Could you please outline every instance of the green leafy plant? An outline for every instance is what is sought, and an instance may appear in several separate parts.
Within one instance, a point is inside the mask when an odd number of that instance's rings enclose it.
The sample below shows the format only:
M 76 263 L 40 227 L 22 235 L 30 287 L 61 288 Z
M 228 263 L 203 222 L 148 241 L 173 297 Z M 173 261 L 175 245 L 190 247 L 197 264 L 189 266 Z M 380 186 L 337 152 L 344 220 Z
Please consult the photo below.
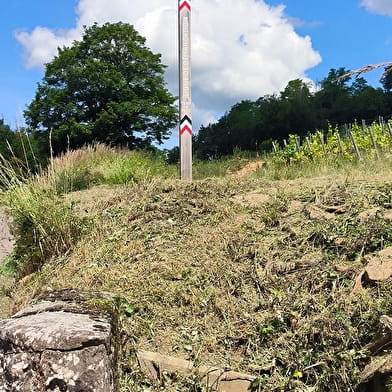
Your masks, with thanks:
M 377 157 L 380 152 L 388 152 L 392 144 L 391 140 L 392 136 L 389 132 L 388 123 L 384 126 L 374 123 L 370 126 L 363 128 L 355 122 L 350 129 L 343 133 L 337 128 L 329 127 L 326 135 L 318 131 L 301 140 L 297 135 L 289 135 L 288 140 L 285 145 L 272 154 L 273 161 L 280 162 L 286 164 L 306 163 L 310 161 L 314 162 L 331 161 L 343 158 L 349 160 L 359 158 L 358 153 Z M 275 140 L 275 146 L 280 145 Z

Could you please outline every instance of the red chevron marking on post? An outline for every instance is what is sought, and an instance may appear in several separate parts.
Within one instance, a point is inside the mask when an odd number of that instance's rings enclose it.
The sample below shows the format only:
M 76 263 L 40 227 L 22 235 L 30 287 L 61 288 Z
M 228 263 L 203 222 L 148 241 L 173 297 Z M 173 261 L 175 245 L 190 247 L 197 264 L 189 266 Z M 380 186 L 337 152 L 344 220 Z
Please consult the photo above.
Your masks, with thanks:
M 187 125 L 186 125 L 180 129 L 180 135 L 182 135 L 186 132 L 187 132 L 191 135 L 192 135 L 192 131 L 190 127 Z
M 185 7 L 188 8 L 189 11 L 191 11 L 191 5 L 186 1 L 185 1 L 182 3 L 181 4 L 179 8 L 181 12 Z

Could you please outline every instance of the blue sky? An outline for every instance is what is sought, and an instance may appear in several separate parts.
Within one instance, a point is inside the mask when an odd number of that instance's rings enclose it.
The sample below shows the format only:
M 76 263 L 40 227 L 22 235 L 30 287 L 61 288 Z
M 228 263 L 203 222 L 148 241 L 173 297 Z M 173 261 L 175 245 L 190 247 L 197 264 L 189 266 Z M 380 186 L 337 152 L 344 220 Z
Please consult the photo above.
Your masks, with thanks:
M 344 67 L 354 69 L 369 64 L 392 60 L 392 0 L 386 0 L 208 0 L 193 0 L 193 63 L 194 121 L 198 125 L 212 121 L 236 102 L 278 92 L 292 79 L 299 77 L 317 82 L 326 76 L 330 68 Z M 80 37 L 83 24 L 124 21 L 134 24 L 140 33 L 147 37 L 147 45 L 163 55 L 163 61 L 168 64 L 167 79 L 169 89 L 177 96 L 176 37 L 176 18 L 177 0 L 66 0 L 4 0 L 2 6 L 3 13 L 0 46 L 2 57 L 0 64 L 0 114 L 11 127 L 22 122 L 21 113 L 33 98 L 37 84 L 43 76 L 43 64 L 51 59 L 57 46 L 67 44 Z M 373 72 L 365 76 L 371 84 L 378 87 L 379 72 Z M 171 144 L 176 143 L 173 136 Z
M 311 35 L 313 47 L 320 52 L 323 60 L 319 65 L 307 71 L 307 75 L 314 80 L 319 80 L 326 76 L 330 69 L 343 66 L 349 69 L 357 69 L 366 64 L 379 63 L 392 60 L 392 16 L 378 14 L 369 11 L 361 5 L 359 0 L 332 0 L 328 1 L 306 0 L 287 0 L 283 1 L 286 6 L 285 14 L 300 19 L 303 24 L 295 27 L 299 34 Z M 363 76 L 373 85 L 379 87 L 379 82 L 380 71 L 369 74 Z M 389 9 L 392 12 L 392 0 L 384 0 L 383 4 L 390 2 Z M 270 4 L 274 5 L 282 3 L 282 1 L 270 0 Z
M 15 37 L 15 33 L 19 31 L 31 31 L 38 26 L 46 26 L 52 28 L 65 28 L 72 27 L 75 22 L 75 6 L 78 1 L 70 0 L 36 0 L 32 1 L 22 0 L 4 0 L 2 5 L 3 15 L 3 19 L 0 28 L 0 49 L 2 54 L 0 65 L 0 114 L 4 119 L 6 123 L 15 128 L 16 122 L 21 122 L 21 113 L 33 98 L 37 84 L 43 77 L 43 68 L 33 68 L 27 69 L 24 60 L 24 52 L 22 47 Z

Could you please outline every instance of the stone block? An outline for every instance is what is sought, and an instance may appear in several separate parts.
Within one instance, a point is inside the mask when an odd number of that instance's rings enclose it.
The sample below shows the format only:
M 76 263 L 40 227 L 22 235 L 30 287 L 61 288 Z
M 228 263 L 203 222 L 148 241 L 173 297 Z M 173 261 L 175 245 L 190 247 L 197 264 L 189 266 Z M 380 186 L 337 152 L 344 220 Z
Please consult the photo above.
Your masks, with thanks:
M 218 368 L 213 366 L 201 366 L 196 368 L 191 361 L 166 356 L 156 353 L 144 351 L 138 351 L 137 356 L 140 367 L 145 374 L 153 380 L 160 380 L 162 372 L 175 373 L 186 375 L 194 373 L 199 375 L 203 384 L 207 385 L 209 390 L 219 392 L 249 392 L 251 384 L 256 378 L 255 376 Z
M 70 392 L 118 392 L 117 368 L 118 348 L 116 343 L 117 323 L 115 312 L 110 310 L 110 297 L 104 298 L 102 294 L 82 293 L 70 289 L 51 293 L 45 300 L 18 313 L 9 319 L 0 321 L 0 392 L 33 392 L 47 391 Z

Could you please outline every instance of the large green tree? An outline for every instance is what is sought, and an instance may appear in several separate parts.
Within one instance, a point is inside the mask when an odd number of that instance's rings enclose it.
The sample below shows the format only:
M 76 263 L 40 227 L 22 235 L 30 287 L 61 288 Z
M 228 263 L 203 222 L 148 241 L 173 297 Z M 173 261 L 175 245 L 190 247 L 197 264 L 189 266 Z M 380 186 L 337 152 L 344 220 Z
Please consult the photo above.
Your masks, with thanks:
M 385 91 L 390 92 L 392 89 L 392 70 L 390 65 L 389 69 L 387 66 L 380 80 L 381 83 Z
M 278 115 L 276 118 L 279 122 L 279 126 L 284 130 L 286 134 L 294 131 L 301 136 L 305 135 L 316 126 L 316 113 L 314 109 L 314 97 L 310 91 L 309 85 L 301 79 L 296 79 L 291 81 L 290 81 L 280 95 L 280 106 Z
M 59 48 L 57 56 L 47 65 L 43 79 L 38 85 L 34 100 L 30 104 L 24 114 L 29 127 L 51 135 L 55 152 L 60 152 L 69 146 L 73 148 L 95 141 L 134 148 L 147 146 L 154 141 L 160 143 L 168 137 L 169 131 L 175 124 L 177 111 L 174 105 L 175 98 L 169 93 L 165 86 L 163 65 L 159 54 L 155 54 L 145 46 L 145 40 L 131 25 L 123 23 L 107 24 L 100 26 L 96 24 L 86 28 L 81 41 L 76 41 L 69 47 Z

